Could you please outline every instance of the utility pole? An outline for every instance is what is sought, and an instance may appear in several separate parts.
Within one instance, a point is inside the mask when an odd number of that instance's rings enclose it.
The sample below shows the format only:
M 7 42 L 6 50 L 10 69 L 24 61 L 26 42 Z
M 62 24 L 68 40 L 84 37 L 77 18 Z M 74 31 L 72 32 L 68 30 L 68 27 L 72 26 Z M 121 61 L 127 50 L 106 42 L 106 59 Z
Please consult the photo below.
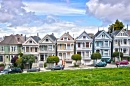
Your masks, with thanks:
M 120 60 L 120 41 L 118 41 L 119 51 L 119 62 Z

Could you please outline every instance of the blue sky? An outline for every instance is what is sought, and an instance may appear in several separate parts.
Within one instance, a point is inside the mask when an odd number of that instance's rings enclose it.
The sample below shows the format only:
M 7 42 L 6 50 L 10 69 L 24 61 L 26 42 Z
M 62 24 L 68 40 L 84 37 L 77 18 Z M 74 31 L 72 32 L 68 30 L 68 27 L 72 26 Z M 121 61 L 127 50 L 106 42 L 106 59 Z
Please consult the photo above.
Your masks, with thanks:
M 103 29 L 107 31 L 108 26 L 113 23 L 114 23 L 116 19 L 118 19 L 123 22 L 124 22 L 125 26 L 127 23 L 129 26 L 130 16 L 130 2 L 127 0 L 0 0 L 0 6 L 1 4 L 0 12 L 0 16 L 2 16 L 0 19 L 0 28 L 1 34 L 0 36 L 3 36 L 13 34 L 25 34 L 29 36 L 32 35 L 36 35 L 38 32 L 41 38 L 47 34 L 55 33 L 53 34 L 57 37 L 60 37 L 63 33 L 68 32 L 75 37 L 81 34 L 84 30 L 88 33 L 96 33 L 98 30 L 98 26 L 101 31 Z

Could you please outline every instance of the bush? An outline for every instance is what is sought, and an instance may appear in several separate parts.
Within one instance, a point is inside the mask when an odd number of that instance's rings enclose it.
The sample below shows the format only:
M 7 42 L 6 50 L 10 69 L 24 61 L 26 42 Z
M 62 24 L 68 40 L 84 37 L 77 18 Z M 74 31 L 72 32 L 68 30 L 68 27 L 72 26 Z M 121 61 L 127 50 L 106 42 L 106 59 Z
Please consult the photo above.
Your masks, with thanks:
M 47 67 L 47 63 L 45 61 L 44 66 L 45 67 Z
M 4 62 L 3 64 L 2 62 L 0 65 L 1 68 L 1 66 L 5 66 Z

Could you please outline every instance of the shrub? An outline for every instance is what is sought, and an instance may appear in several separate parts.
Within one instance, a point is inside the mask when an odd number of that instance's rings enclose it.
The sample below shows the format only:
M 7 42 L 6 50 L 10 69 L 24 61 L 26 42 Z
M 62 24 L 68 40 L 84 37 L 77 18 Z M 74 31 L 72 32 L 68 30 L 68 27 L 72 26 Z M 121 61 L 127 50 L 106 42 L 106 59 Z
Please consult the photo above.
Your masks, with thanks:
M 0 65 L 1 68 L 1 66 L 5 66 L 4 62 L 3 64 L 2 62 Z
M 44 66 L 45 67 L 47 67 L 47 63 L 45 61 Z

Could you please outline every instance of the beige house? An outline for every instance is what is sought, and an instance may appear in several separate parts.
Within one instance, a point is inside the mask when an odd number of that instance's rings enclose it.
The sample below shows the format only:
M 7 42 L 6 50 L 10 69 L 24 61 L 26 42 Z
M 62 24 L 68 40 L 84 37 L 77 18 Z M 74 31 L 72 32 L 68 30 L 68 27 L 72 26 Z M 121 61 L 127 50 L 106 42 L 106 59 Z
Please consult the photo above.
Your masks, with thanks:
M 61 36 L 61 37 L 57 39 L 57 55 L 61 61 L 62 60 L 63 60 L 67 62 L 68 61 L 72 61 L 71 57 L 74 53 L 74 39 L 69 33 L 69 32 L 65 33 Z

